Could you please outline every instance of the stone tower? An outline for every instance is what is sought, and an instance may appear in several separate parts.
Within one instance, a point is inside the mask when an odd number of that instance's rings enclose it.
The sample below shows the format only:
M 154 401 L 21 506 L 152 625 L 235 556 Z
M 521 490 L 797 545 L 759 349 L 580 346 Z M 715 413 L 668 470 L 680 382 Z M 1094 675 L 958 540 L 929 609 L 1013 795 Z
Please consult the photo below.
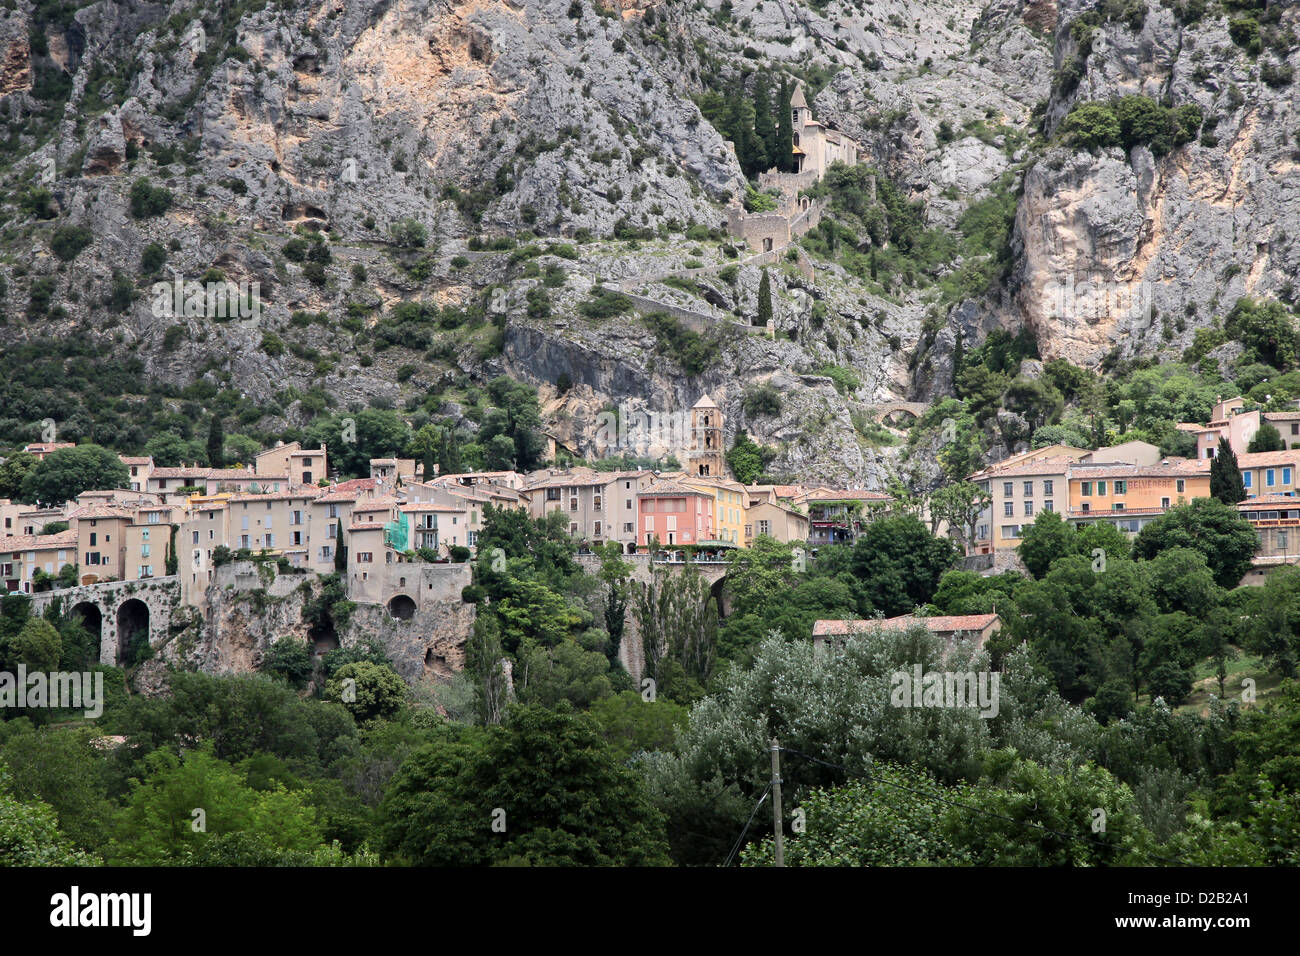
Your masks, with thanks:
M 707 393 L 691 408 L 691 443 L 684 465 L 687 473 L 694 476 L 726 477 L 726 469 L 723 448 L 723 417 L 720 409 Z

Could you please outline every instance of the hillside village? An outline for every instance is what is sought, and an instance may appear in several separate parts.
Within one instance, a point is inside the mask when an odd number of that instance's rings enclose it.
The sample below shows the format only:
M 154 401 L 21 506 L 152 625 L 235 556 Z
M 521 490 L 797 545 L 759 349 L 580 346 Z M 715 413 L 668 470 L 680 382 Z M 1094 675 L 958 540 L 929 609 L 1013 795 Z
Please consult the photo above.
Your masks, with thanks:
M 1056 444 L 1012 455 L 971 474 L 966 522 L 952 523 L 923 500 L 898 501 L 887 493 L 803 483 L 747 486 L 730 477 L 722 453 L 725 417 L 707 394 L 690 411 L 690 444 L 679 450 L 684 470 L 598 470 L 588 467 L 424 475 L 425 462 L 392 457 L 371 459 L 369 477 L 338 479 L 331 469 L 328 448 L 304 449 L 296 442 L 264 449 L 244 468 L 156 467 L 149 456 L 118 456 L 130 473 L 130 488 L 88 489 L 67 502 L 27 506 L 0 499 L 0 578 L 6 592 L 42 593 L 122 582 L 175 579 L 183 604 L 205 614 L 218 569 L 239 561 L 272 562 L 289 573 L 342 574 L 350 601 L 384 607 L 394 619 L 408 620 L 429 601 L 459 600 L 459 590 L 470 583 L 465 562 L 476 563 L 485 507 L 521 511 L 536 519 L 560 512 L 578 555 L 593 555 L 612 543 L 617 552 L 664 565 L 726 565 L 728 556 L 765 538 L 806 551 L 811 562 L 826 545 L 852 545 L 874 517 L 912 513 L 961 546 L 965 568 L 987 574 L 1025 570 L 1017 550 L 1038 513 L 1058 513 L 1077 529 L 1104 523 L 1131 537 L 1171 509 L 1211 496 L 1210 468 L 1221 442 L 1233 452 L 1246 495 L 1235 507 L 1257 532 L 1257 550 L 1242 584 L 1261 584 L 1279 566 L 1300 563 L 1300 542 L 1290 536 L 1300 524 L 1300 411 L 1246 411 L 1240 397 L 1218 402 L 1208 423 L 1177 423 L 1196 438 L 1197 458 L 1165 457 L 1148 442 L 1134 441 L 1091 450 Z M 1259 453 L 1248 450 L 1262 423 L 1291 438 L 1287 449 Z M 31 443 L 22 450 L 40 460 L 75 443 Z M 819 621 L 813 637 L 845 622 Z M 939 626 L 950 638 L 969 629 Z M 987 618 L 971 629 L 984 632 Z
M 915 867 L 1300 866 L 1300 241 L 1297 2 L 1259 0 L 478 0 L 474 2 L 10 0 L 0 12 L 0 833 L 0 867 L 753 866 Z

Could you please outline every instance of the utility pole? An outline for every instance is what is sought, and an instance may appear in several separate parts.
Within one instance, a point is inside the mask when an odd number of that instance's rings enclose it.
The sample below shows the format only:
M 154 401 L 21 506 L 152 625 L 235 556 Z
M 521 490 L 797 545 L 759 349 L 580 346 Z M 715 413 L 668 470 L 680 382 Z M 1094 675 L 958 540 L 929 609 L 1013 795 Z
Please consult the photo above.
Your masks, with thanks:
M 780 761 L 779 755 L 780 751 L 779 741 L 774 736 L 770 744 L 771 760 L 775 848 L 775 866 L 784 867 L 784 857 Z

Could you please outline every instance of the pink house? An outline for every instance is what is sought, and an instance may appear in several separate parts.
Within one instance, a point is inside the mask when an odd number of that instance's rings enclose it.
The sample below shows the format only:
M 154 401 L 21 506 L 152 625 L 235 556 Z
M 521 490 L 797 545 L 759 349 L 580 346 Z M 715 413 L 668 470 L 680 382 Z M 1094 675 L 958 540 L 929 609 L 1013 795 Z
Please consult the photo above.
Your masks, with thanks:
M 661 545 L 695 545 L 714 539 L 714 494 L 667 480 L 656 480 L 637 494 L 638 510 L 638 542 L 647 546 L 657 537 Z

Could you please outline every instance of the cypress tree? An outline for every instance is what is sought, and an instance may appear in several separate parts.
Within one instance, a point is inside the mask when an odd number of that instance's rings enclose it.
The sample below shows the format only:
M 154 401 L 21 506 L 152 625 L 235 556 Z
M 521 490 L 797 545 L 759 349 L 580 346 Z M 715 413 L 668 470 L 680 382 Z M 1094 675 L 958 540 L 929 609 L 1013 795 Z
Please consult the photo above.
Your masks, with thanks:
M 758 318 L 760 326 L 766 327 L 773 317 L 770 280 L 766 267 L 762 271 L 758 291 Z
M 346 548 L 345 550 L 342 524 L 340 519 L 336 525 L 336 544 L 334 558 L 334 564 L 337 572 L 345 572 L 347 565 Z
M 171 524 L 170 531 L 169 543 L 165 560 L 165 573 L 170 576 L 175 576 L 178 572 L 178 558 L 176 550 L 176 541 L 179 526 L 176 524 Z
M 773 121 L 771 99 L 766 77 L 760 75 L 756 82 L 753 104 L 754 114 L 754 127 L 757 136 L 762 143 L 765 155 L 765 167 L 777 165 L 779 154 L 777 128 Z
M 766 165 L 766 154 L 764 145 L 755 133 L 755 119 L 751 103 L 738 92 L 732 95 L 728 101 L 728 126 L 736 151 L 737 159 L 744 174 L 751 178 Z
M 449 426 L 444 429 L 439 457 L 440 475 L 457 474 L 462 472 L 460 453 L 456 433 L 453 427 Z
M 796 167 L 793 152 L 793 122 L 791 104 L 792 90 L 788 79 L 783 79 L 780 93 L 778 122 L 776 140 L 776 165 L 779 170 L 792 173 Z
M 216 468 L 225 468 L 224 449 L 224 431 L 219 414 L 215 414 L 211 417 L 207 441 L 207 454 L 209 467 Z
M 1227 440 L 1221 437 L 1216 455 L 1211 464 L 1210 475 L 1210 489 L 1212 497 L 1233 506 L 1247 497 L 1243 481 L 1235 454 Z

